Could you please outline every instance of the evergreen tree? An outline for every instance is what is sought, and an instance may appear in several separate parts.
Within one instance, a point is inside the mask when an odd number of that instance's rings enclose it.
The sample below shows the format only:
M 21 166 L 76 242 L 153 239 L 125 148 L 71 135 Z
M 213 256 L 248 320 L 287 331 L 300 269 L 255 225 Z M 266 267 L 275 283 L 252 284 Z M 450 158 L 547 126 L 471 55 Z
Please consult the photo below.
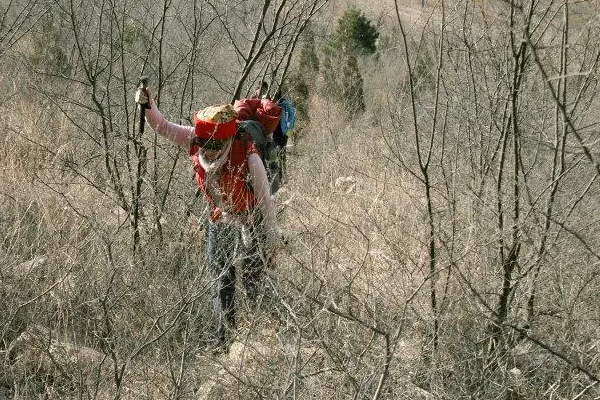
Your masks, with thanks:
M 374 54 L 377 48 L 376 44 L 380 34 L 362 12 L 355 8 L 349 8 L 338 21 L 338 24 L 334 36 L 334 40 L 339 48 L 347 48 L 359 55 L 369 55 Z

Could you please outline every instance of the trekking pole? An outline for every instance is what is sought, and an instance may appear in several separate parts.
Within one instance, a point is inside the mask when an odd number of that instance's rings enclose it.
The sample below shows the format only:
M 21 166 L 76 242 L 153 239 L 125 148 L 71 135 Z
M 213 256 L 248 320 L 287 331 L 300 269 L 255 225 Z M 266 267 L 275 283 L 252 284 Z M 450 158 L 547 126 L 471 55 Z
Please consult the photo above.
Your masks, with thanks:
M 145 110 L 150 108 L 149 100 L 148 98 L 148 103 L 144 104 L 139 104 L 140 111 L 139 128 L 139 133 L 142 134 L 144 133 L 145 125 Z M 147 87 L 148 81 L 148 77 L 146 76 L 141 76 L 139 79 L 139 84 L 138 88 L 144 90 L 145 92 Z

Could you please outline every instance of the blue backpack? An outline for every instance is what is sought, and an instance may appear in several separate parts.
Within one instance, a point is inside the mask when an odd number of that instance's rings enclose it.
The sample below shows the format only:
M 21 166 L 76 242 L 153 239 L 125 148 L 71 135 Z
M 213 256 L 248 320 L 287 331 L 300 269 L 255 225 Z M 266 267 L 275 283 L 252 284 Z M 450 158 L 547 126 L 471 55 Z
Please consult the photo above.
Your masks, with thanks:
M 280 128 L 282 133 L 287 136 L 289 131 L 293 130 L 295 123 L 295 113 L 294 108 L 291 102 L 287 98 L 282 98 L 280 102 L 278 102 L 278 106 L 282 108 L 280 123 Z

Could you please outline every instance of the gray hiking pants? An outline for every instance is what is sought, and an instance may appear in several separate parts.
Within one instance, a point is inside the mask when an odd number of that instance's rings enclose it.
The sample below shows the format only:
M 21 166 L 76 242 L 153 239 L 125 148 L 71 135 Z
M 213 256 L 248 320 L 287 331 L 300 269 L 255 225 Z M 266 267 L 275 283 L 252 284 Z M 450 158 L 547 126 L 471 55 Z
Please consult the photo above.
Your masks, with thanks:
M 258 224 L 237 225 L 224 223 L 216 223 L 208 222 L 206 233 L 206 253 L 208 265 L 212 275 L 211 293 L 215 320 L 216 340 L 222 344 L 230 340 L 232 334 L 236 327 L 235 305 L 236 295 L 236 267 L 238 266 L 241 273 L 241 281 L 250 302 L 256 302 L 259 295 L 264 285 L 265 259 L 265 236 Z

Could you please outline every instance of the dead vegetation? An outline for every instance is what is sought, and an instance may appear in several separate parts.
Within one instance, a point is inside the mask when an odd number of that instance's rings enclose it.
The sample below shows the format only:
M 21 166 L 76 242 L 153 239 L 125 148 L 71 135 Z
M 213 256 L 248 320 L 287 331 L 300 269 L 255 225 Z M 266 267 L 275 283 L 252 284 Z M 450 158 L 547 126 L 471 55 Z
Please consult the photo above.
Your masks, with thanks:
M 270 286 L 258 311 L 240 301 L 241 328 L 229 355 L 213 356 L 206 347 L 211 324 L 207 277 L 203 263 L 203 202 L 196 198 L 186 155 L 150 133 L 137 137 L 132 99 L 141 63 L 152 75 L 163 113 L 184 123 L 192 108 L 231 96 L 244 64 L 223 63 L 220 38 L 242 42 L 205 18 L 208 9 L 191 11 L 182 2 L 154 15 L 169 26 L 162 37 L 142 9 L 131 9 L 125 19 L 110 13 L 111 29 L 58 1 L 50 13 L 39 1 L 23 2 L 22 9 L 10 9 L 0 27 L 0 62 L 5 72 L 0 79 L 0 169 L 0 355 L 4 356 L 0 378 L 0 398 L 172 399 L 347 398 L 398 399 L 598 399 L 598 306 L 599 227 L 598 66 L 599 59 L 597 4 L 589 2 L 506 3 L 485 1 L 404 5 L 359 5 L 382 29 L 377 56 L 359 60 L 364 81 L 365 113 L 351 117 L 322 90 L 323 77 L 314 75 L 308 102 L 309 114 L 288 152 L 289 179 L 277 198 L 286 245 L 269 277 Z M 313 20 L 323 39 L 346 4 L 335 3 Z M 42 62 L 34 56 L 46 39 L 48 48 L 64 52 Z M 257 13 L 256 4 L 243 1 L 235 12 Z M 89 1 L 89 16 L 104 10 Z M 111 43 L 123 53 L 109 51 Z

